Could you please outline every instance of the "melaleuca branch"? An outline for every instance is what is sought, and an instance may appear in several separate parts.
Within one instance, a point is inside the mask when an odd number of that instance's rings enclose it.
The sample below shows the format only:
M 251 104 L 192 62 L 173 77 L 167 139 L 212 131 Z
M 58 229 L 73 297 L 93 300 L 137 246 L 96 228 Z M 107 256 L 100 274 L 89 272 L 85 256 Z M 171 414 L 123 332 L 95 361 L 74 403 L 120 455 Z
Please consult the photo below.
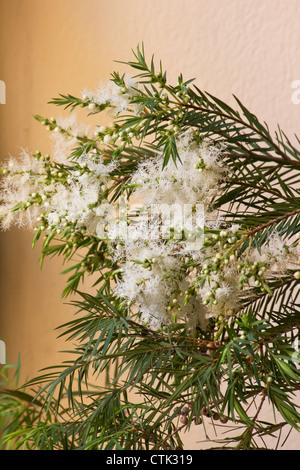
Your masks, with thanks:
M 26 397 L 13 396 L 11 416 L 16 425 L 4 427 L 2 447 L 13 441 L 18 448 L 67 449 L 183 449 L 183 434 L 196 425 L 205 432 L 210 423 L 214 429 L 231 426 L 233 433 L 221 440 L 222 447 L 233 449 L 256 449 L 264 446 L 264 436 L 277 432 L 279 441 L 284 426 L 299 430 L 300 414 L 292 396 L 299 388 L 298 357 L 296 347 L 299 324 L 298 289 L 299 281 L 299 175 L 300 153 L 280 128 L 272 136 L 267 124 L 263 123 L 236 98 L 237 109 L 202 91 L 190 80 L 185 81 L 180 73 L 176 85 L 169 84 L 161 63 L 157 67 L 153 57 L 148 65 L 143 47 L 138 47 L 132 60 L 125 65 L 137 75 L 113 73 L 109 82 L 100 84 L 96 91 L 83 90 L 81 98 L 65 93 L 51 100 L 51 104 L 72 111 L 69 118 L 34 116 L 51 135 L 53 145 L 50 154 L 23 152 L 19 159 L 11 158 L 2 165 L 0 218 L 3 229 L 27 226 L 34 231 L 33 246 L 41 246 L 41 266 L 46 257 L 61 256 L 66 266 L 67 284 L 63 291 L 64 298 L 75 293 L 80 299 L 70 302 L 79 309 L 73 320 L 60 326 L 61 335 L 70 346 L 71 359 L 45 370 L 26 384 L 33 391 L 36 400 L 43 401 L 45 412 L 31 417 L 29 404 L 27 427 L 16 410 L 21 398 L 26 409 Z M 87 111 L 87 117 L 109 112 L 113 117 L 112 124 L 91 126 L 77 120 L 76 109 Z M 267 423 L 258 419 L 268 400 L 284 421 Z M 81 286 L 86 277 L 92 278 L 92 293 L 83 292 Z M 105 374 L 105 385 L 99 385 L 99 377 Z M 234 433 L 238 425 L 242 430 L 240 436 Z M 2 395 L 5 401 L 12 399 L 7 393 Z

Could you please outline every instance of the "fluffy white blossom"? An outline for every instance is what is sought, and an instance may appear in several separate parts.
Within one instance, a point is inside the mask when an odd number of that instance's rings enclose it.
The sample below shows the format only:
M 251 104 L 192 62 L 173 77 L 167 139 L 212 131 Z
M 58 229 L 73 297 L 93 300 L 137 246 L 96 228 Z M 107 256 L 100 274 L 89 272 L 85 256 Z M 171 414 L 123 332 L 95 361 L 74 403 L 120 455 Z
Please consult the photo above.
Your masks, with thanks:
M 69 226 L 75 232 L 91 234 L 106 241 L 112 260 L 119 265 L 121 275 L 114 289 L 114 295 L 129 308 L 136 307 L 143 322 L 148 323 L 151 328 L 158 328 L 171 322 L 182 322 L 192 329 L 198 328 L 205 329 L 210 317 L 216 318 L 230 316 L 240 308 L 241 289 L 265 289 L 268 277 L 274 273 L 283 274 L 300 257 L 296 248 L 287 247 L 279 234 L 274 234 L 264 245 L 260 251 L 255 248 L 249 248 L 237 259 L 235 245 L 243 234 L 239 225 L 235 224 L 225 229 L 221 229 L 222 220 L 219 213 L 214 211 L 212 202 L 222 191 L 222 182 L 227 176 L 228 171 L 222 160 L 222 148 L 194 141 L 191 135 L 187 134 L 176 140 L 180 161 L 175 164 L 172 160 L 163 170 L 161 157 L 144 159 L 131 176 L 129 184 L 131 189 L 129 201 L 120 196 L 118 205 L 111 204 L 107 199 L 108 189 L 112 181 L 111 176 L 119 165 L 113 161 L 108 161 L 97 151 L 88 151 L 72 161 L 65 157 L 78 137 L 89 131 L 77 125 L 76 117 L 69 120 L 58 120 L 56 124 L 60 130 L 55 134 L 55 160 L 37 155 L 33 158 L 25 150 L 19 159 L 10 158 L 2 168 L 3 172 L 0 213 L 2 228 L 7 229 L 13 224 L 24 225 L 40 230 L 62 232 Z M 88 95 L 88 99 L 99 105 L 109 101 L 118 112 L 124 110 L 130 100 L 127 91 L 119 95 L 115 83 L 98 90 L 97 95 Z M 128 81 L 126 91 L 135 85 Z M 211 234 L 206 237 L 204 228 Z M 107 132 L 100 127 L 99 132 Z
M 211 202 L 220 190 L 219 180 L 227 174 L 221 160 L 221 149 L 203 144 L 195 144 L 190 136 L 186 135 L 178 141 L 178 151 L 181 162 L 176 165 L 171 161 L 162 171 L 160 158 L 150 159 L 140 165 L 132 178 L 134 190 L 130 200 L 141 205 L 151 221 L 151 227 L 143 220 L 131 229 L 128 237 L 115 246 L 114 255 L 121 263 L 124 259 L 122 279 L 117 285 L 115 293 L 129 302 L 137 305 L 144 321 L 148 321 L 153 327 L 176 320 L 185 322 L 190 326 L 204 328 L 207 320 L 213 313 L 204 305 L 206 285 L 201 294 L 197 294 L 195 289 L 196 285 L 194 277 L 186 265 L 188 259 L 201 260 L 201 243 L 196 243 L 201 230 L 208 221 L 212 224 L 217 224 L 218 217 L 211 210 Z M 232 288 L 222 285 L 218 293 L 222 308 L 232 308 Z M 166 231 L 157 232 L 163 236 L 156 236 L 155 228 L 156 215 L 158 221 L 166 223 L 164 228 L 169 228 L 169 239 Z M 158 229 L 162 228 L 158 222 Z M 117 225 L 110 230 L 115 230 Z
M 285 239 L 280 236 L 280 234 L 275 232 L 266 241 L 260 250 L 254 248 L 247 253 L 247 257 L 251 262 L 260 264 L 260 270 L 266 279 L 271 275 L 284 275 L 286 271 L 295 267 L 299 257 L 299 245 L 293 246 L 288 246 Z
M 67 163 L 70 152 L 77 146 L 79 146 L 79 137 L 88 137 L 90 130 L 90 126 L 84 124 L 78 121 L 76 113 L 74 111 L 70 116 L 66 117 L 59 116 L 56 120 L 56 127 L 54 128 L 54 132 L 50 133 L 53 144 L 52 153 L 51 151 L 52 157 L 55 161 L 63 163 Z
M 218 194 L 220 177 L 225 175 L 225 169 L 222 165 L 220 148 L 203 144 L 198 145 L 191 140 L 191 136 L 187 135 L 178 141 L 178 151 L 181 163 L 170 161 L 164 171 L 161 170 L 161 160 L 159 157 L 155 159 L 150 159 L 146 162 L 141 164 L 133 177 L 133 181 L 138 185 L 135 194 L 146 204 L 163 203 L 167 205 L 177 204 L 205 204 L 205 208 L 208 209 L 214 196 Z
M 111 81 L 101 83 L 96 91 L 91 91 L 86 89 L 82 91 L 82 96 L 84 100 L 88 100 L 90 102 L 89 109 L 94 110 L 93 105 L 103 106 L 104 105 L 108 105 L 114 108 L 115 115 L 127 110 L 130 106 L 134 110 L 138 110 L 135 106 L 131 104 L 131 100 L 137 93 L 136 89 L 137 89 L 138 84 L 135 79 L 125 74 L 124 81 L 124 87 L 119 86 L 115 82 Z
M 110 180 L 110 173 L 116 168 L 114 163 L 105 164 L 101 156 L 97 155 L 91 155 L 87 158 L 80 158 L 75 162 L 63 164 L 38 158 L 32 158 L 29 153 L 24 151 L 19 159 L 11 159 L 3 166 L 6 177 L 2 179 L 0 215 L 2 219 L 2 228 L 7 229 L 12 225 L 35 227 L 40 224 L 46 229 L 62 229 L 68 224 L 72 225 L 75 229 L 84 227 L 88 233 L 96 234 L 96 228 L 100 219 L 95 212 L 96 206 L 101 205 L 106 187 Z

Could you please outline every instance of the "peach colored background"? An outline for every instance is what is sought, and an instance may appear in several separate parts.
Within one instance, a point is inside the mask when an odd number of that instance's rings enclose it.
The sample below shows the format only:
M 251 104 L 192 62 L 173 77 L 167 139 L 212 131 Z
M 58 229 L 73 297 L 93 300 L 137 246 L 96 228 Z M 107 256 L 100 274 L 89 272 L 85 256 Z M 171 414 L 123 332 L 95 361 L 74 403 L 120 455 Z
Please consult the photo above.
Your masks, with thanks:
M 131 49 L 143 41 L 147 52 L 162 60 L 171 80 L 176 79 L 178 73 L 183 72 L 185 78 L 197 77 L 196 85 L 228 102 L 233 102 L 232 94 L 236 95 L 256 114 L 274 129 L 278 121 L 288 134 L 299 133 L 300 105 L 293 104 L 291 83 L 300 78 L 300 30 L 299 26 L 300 0 L 77 0 L 0 0 L 0 79 L 5 81 L 7 90 L 6 105 L 0 105 L 0 160 L 7 158 L 8 154 L 17 155 L 21 147 L 49 152 L 49 139 L 45 130 L 32 117 L 33 113 L 49 116 L 63 113 L 46 102 L 60 93 L 79 94 L 83 88 L 96 88 L 99 82 L 108 79 L 113 70 L 123 68 L 113 61 L 132 59 Z M 38 263 L 39 251 L 31 249 L 32 234 L 13 230 L 0 235 L 0 289 L 1 301 L 0 336 L 6 342 L 8 362 L 14 363 L 21 352 L 23 375 L 33 376 L 41 368 L 61 360 L 62 356 L 58 351 L 67 347 L 57 338 L 56 326 L 71 318 L 73 310 L 63 302 L 60 296 L 65 279 L 59 274 L 62 268 L 59 260 L 48 260 L 42 272 Z M 195 428 L 187 438 L 187 448 L 204 448 L 204 444 L 196 443 L 204 437 Z M 285 448 L 300 449 L 299 437 L 295 435 Z

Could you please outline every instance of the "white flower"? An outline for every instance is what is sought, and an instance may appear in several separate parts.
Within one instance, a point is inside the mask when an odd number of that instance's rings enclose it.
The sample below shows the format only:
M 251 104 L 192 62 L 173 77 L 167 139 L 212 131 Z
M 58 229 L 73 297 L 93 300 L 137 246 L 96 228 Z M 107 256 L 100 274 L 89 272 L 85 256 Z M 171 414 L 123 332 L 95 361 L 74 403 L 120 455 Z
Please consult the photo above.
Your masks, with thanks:
M 161 167 L 161 159 L 150 159 L 139 166 L 132 179 L 137 186 L 133 192 L 132 201 L 141 203 L 152 222 L 150 226 L 142 219 L 130 228 L 131 235 L 115 246 L 114 255 L 123 266 L 122 278 L 116 287 L 115 294 L 138 306 L 142 319 L 158 326 L 173 320 L 175 315 L 178 321 L 184 321 L 192 328 L 199 326 L 205 328 L 207 318 L 227 308 L 237 307 L 232 299 L 233 291 L 230 284 L 223 283 L 217 294 L 219 304 L 212 310 L 205 306 L 203 302 L 206 297 L 206 285 L 201 293 L 191 296 L 186 303 L 183 299 L 183 293 L 195 283 L 196 269 L 192 272 L 186 269 L 185 264 L 187 259 L 200 261 L 202 257 L 200 249 L 190 240 L 189 235 L 193 236 L 193 229 L 202 227 L 206 221 L 207 214 L 202 211 L 196 212 L 195 208 L 198 203 L 208 211 L 211 223 L 218 224 L 218 215 L 209 211 L 211 199 L 219 190 L 219 179 L 225 172 L 220 162 L 220 149 L 211 148 L 204 145 L 196 146 L 191 140 L 190 136 L 185 136 L 177 143 L 181 162 L 177 166 L 171 161 L 163 171 Z M 161 221 L 174 228 L 173 239 L 162 239 Z M 201 173 L 196 168 L 200 161 L 205 167 Z M 172 304 L 172 295 L 176 302 Z M 117 226 L 113 226 L 114 234 Z
M 167 205 L 176 204 L 204 204 L 208 210 L 213 197 L 218 193 L 219 187 L 219 180 L 225 173 L 226 169 L 221 165 L 220 160 L 221 151 L 217 148 L 203 144 L 196 146 L 190 141 L 190 137 L 184 136 L 178 143 L 178 152 L 182 163 L 169 162 L 168 166 L 163 171 L 161 168 L 161 158 L 150 159 L 146 162 L 141 164 L 136 172 L 133 176 L 133 180 L 138 186 L 135 192 L 139 199 L 148 204 L 163 203 Z M 205 166 L 203 171 L 200 172 L 194 167 L 198 165 L 202 157 Z
M 88 135 L 91 127 L 79 122 L 78 122 L 76 113 L 72 113 L 71 115 L 66 118 L 61 116 L 56 119 L 57 127 L 57 131 L 50 134 L 51 138 L 53 142 L 53 148 L 51 153 L 54 160 L 63 163 L 67 163 L 71 150 L 80 145 L 79 144 L 78 138 Z
M 105 105 L 112 107 L 116 115 L 122 112 L 127 110 L 130 106 L 133 108 L 132 109 L 137 111 L 136 106 L 132 106 L 131 105 L 131 100 L 137 93 L 136 89 L 138 84 L 132 77 L 126 75 L 124 78 L 125 84 L 125 88 L 124 90 L 119 86 L 112 81 L 101 83 L 96 91 L 83 90 L 82 95 L 86 101 L 87 100 L 91 101 L 92 103 L 100 106 Z

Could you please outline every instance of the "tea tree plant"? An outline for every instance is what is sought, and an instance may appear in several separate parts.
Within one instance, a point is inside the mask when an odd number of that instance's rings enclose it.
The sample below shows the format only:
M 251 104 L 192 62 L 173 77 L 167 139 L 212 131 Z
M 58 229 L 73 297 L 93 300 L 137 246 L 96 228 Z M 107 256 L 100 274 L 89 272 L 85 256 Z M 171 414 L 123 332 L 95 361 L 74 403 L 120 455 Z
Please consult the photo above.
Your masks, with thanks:
M 181 73 L 175 86 L 170 84 L 161 63 L 157 66 L 153 57 L 148 63 L 143 47 L 138 47 L 127 65 L 133 74 L 113 73 L 110 81 L 94 92 L 86 89 L 80 97 L 61 95 L 50 102 L 70 110 L 70 118 L 35 117 L 53 135 L 54 145 L 50 155 L 24 153 L 19 159 L 11 159 L 1 166 L 2 202 L 1 211 L 2 227 L 29 225 L 35 232 L 33 247 L 40 238 L 42 246 L 41 263 L 48 256 L 61 256 L 67 264 L 65 271 L 68 279 L 62 296 L 77 295 L 72 301 L 78 312 L 73 320 L 60 326 L 66 341 L 72 343 L 71 360 L 48 369 L 26 383 L 31 395 L 22 395 L 12 387 L 1 392 L 1 417 L 12 404 L 22 407 L 22 413 L 14 413 L 14 427 L 2 417 L 2 447 L 50 449 L 183 449 L 182 437 L 194 424 L 205 429 L 209 421 L 220 428 L 218 442 L 211 441 L 211 448 L 257 449 L 266 447 L 265 436 L 272 436 L 275 448 L 285 441 L 292 429 L 299 430 L 299 413 L 296 396 L 299 386 L 299 375 L 297 347 L 300 318 L 298 299 L 299 287 L 300 154 L 298 137 L 293 144 L 280 127 L 273 133 L 235 97 L 236 108 L 197 88 L 193 80 L 185 81 Z M 76 108 L 86 110 L 88 116 L 109 111 L 114 114 L 112 124 L 91 128 L 77 121 Z M 267 422 L 260 417 L 266 403 L 274 408 L 274 420 Z M 81 281 L 91 275 L 94 282 L 92 291 L 84 292 Z M 105 385 L 97 385 L 100 375 L 106 377 Z M 40 407 L 38 417 L 34 403 Z

